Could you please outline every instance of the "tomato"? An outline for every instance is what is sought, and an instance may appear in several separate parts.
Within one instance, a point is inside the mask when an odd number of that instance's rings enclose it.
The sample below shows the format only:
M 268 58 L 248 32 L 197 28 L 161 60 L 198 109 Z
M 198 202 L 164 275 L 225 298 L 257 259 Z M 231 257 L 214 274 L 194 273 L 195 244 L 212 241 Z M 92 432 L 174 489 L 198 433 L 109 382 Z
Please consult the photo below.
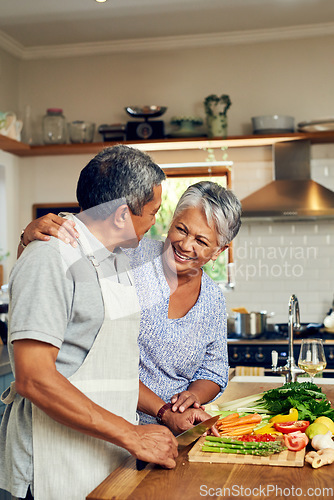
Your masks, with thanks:
M 274 426 L 276 430 L 283 433 L 284 434 L 292 433 L 297 431 L 304 432 L 309 425 L 311 423 L 308 421 L 292 421 L 290 422 L 274 423 Z
M 300 431 L 290 433 L 284 435 L 284 442 L 287 447 L 290 451 L 294 451 L 296 452 L 301 450 L 306 447 L 307 443 L 308 445 L 309 440 L 305 433 L 304 433 Z
M 265 442 L 276 441 L 276 437 L 269 434 L 261 434 L 259 435 L 244 435 L 238 438 L 239 441 L 250 442 Z

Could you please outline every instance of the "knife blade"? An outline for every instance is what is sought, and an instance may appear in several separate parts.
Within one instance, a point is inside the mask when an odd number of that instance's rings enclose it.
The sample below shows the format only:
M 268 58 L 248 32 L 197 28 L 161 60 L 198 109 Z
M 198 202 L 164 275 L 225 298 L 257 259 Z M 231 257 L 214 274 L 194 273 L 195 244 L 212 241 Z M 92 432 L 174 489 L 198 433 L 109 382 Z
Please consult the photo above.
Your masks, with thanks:
M 186 446 L 194 441 L 198 438 L 205 432 L 211 428 L 217 421 L 220 417 L 220 414 L 202 422 L 180 434 L 176 438 L 178 442 L 178 446 Z M 136 464 L 137 470 L 143 470 L 148 464 L 148 462 L 137 459 Z
M 215 424 L 220 417 L 220 415 L 213 416 L 209 419 L 202 422 L 180 434 L 176 437 L 179 446 L 187 446 L 198 438 Z

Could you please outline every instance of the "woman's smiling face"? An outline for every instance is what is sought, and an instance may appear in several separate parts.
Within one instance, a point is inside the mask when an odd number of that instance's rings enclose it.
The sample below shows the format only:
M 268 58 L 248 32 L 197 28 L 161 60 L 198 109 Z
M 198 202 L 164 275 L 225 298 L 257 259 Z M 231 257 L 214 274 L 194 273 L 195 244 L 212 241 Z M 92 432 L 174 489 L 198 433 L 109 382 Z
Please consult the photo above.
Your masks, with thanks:
M 222 251 L 218 244 L 216 231 L 214 227 L 209 225 L 204 214 L 200 208 L 192 207 L 184 210 L 173 220 L 167 236 L 167 240 L 170 244 L 170 248 L 166 255 L 167 263 L 169 259 L 173 258 L 172 268 L 176 269 L 178 274 L 186 273 L 191 269 L 199 269 L 211 259 L 215 260 Z

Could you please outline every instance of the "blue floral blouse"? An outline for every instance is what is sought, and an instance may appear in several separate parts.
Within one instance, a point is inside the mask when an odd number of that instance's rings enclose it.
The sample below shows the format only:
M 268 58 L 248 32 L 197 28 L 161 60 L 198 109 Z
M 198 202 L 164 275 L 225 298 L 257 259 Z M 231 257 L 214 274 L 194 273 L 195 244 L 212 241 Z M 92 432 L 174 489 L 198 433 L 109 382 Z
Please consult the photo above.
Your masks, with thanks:
M 169 402 L 173 395 L 187 389 L 191 382 L 201 379 L 211 380 L 220 386 L 221 391 L 217 396 L 225 389 L 228 381 L 228 360 L 225 298 L 218 285 L 203 271 L 200 294 L 197 301 L 184 317 L 176 319 L 168 319 L 168 310 L 170 290 L 164 275 L 161 258 L 163 242 L 144 238 L 136 249 L 125 251 L 129 256 L 142 312 L 139 337 L 140 359 L 139 373 L 141 381 L 166 402 Z M 140 423 L 156 423 L 155 418 L 140 412 Z

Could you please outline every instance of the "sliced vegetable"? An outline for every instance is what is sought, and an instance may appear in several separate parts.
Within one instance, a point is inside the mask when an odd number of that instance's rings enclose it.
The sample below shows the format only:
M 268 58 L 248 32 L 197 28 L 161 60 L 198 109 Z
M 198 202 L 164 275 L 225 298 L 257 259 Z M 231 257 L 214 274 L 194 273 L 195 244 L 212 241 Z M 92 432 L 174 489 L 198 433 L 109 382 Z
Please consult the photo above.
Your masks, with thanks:
M 218 420 L 219 423 L 224 423 L 236 420 L 240 417 L 239 413 L 234 412 L 236 413 L 232 413 Z
M 252 442 L 263 442 L 276 441 L 276 437 L 274 435 L 268 434 L 260 434 L 256 435 L 244 435 L 238 438 L 239 441 Z M 276 433 L 281 435 L 283 435 L 280 433 Z
M 216 423 L 216 427 L 221 435 L 239 436 L 244 434 L 248 434 L 252 432 L 257 425 L 261 422 L 262 418 L 259 414 L 252 414 L 241 417 L 237 414 L 239 416 L 232 416 L 221 419 Z
M 309 421 L 297 421 L 295 422 L 290 422 L 274 423 L 274 426 L 276 430 L 283 433 L 283 434 L 287 434 L 297 432 L 295 431 L 305 432 L 310 423 Z
M 308 438 L 305 433 L 304 433 L 300 431 L 297 431 L 292 433 L 286 434 L 284 436 L 284 442 L 287 448 L 291 451 L 299 451 L 306 447 L 309 441 Z
M 277 388 L 245 398 L 243 398 L 218 405 L 221 410 L 241 411 L 273 414 L 273 415 L 286 413 L 292 408 L 298 409 L 298 418 L 301 420 L 308 420 L 312 422 L 319 416 L 327 416 L 334 421 L 334 410 L 331 405 L 326 396 L 317 385 L 309 382 L 293 382 L 282 385 L 284 386 Z
M 219 431 L 222 436 L 241 436 L 243 435 L 252 433 L 254 429 L 254 425 L 249 425 L 247 426 L 239 426 L 235 428 L 221 431 L 220 429 Z
M 241 417 L 232 418 L 228 420 L 225 419 L 229 417 L 226 417 L 217 421 L 216 426 L 219 429 L 225 430 L 228 429 L 234 429 L 237 427 L 239 427 L 247 425 L 253 425 L 253 427 L 257 426 L 261 421 L 262 419 L 260 415 L 258 414 L 251 414 Z
M 224 419 L 223 422 L 223 426 L 226 427 L 232 427 L 236 425 L 252 424 L 256 424 L 256 425 L 261 422 L 262 418 L 259 414 L 255 413 L 256 414 L 252 414 L 237 418 L 237 419 L 231 421 L 224 424 Z
M 295 408 L 290 408 L 289 414 L 287 415 L 279 414 L 273 417 L 268 421 L 271 423 L 277 423 L 288 422 L 297 421 L 298 419 L 298 410 Z
M 267 424 L 259 428 L 254 429 L 254 434 L 258 435 L 265 434 L 278 435 L 282 435 L 282 433 L 276 430 L 274 426 L 274 424 Z

